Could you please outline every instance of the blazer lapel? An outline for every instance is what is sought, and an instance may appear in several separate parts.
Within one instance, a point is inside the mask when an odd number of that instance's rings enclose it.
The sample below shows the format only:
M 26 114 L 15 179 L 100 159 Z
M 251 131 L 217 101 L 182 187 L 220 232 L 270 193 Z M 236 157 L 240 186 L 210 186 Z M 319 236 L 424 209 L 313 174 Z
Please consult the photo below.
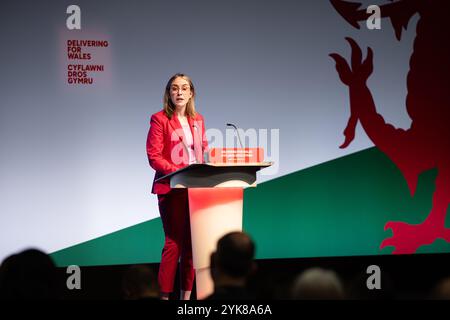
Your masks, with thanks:
M 188 117 L 189 126 L 192 134 L 194 145 L 194 151 L 197 162 L 198 163 L 203 163 L 202 140 L 202 135 L 203 133 L 201 131 L 202 127 L 201 123 L 192 118 Z
M 174 113 L 169 121 L 169 125 L 173 128 L 172 129 L 179 138 L 180 142 L 181 140 L 186 147 L 186 138 L 185 138 L 183 130 L 179 121 L 175 113 Z M 171 139 L 173 139 L 172 136 Z

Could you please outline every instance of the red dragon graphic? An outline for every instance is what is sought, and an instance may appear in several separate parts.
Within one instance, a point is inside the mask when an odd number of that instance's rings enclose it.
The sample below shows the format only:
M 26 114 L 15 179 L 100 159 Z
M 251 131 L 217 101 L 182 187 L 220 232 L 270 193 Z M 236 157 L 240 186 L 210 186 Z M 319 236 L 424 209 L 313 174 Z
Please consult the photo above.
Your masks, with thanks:
M 410 69 L 407 76 L 407 88 L 406 107 L 413 124 L 407 130 L 396 128 L 385 122 L 382 116 L 378 114 L 370 90 L 365 83 L 373 70 L 373 53 L 371 47 L 363 61 L 360 46 L 352 39 L 346 38 L 352 48 L 351 67 L 343 57 L 335 53 L 330 54 L 336 63 L 336 69 L 342 82 L 349 87 L 351 115 L 344 133 L 345 141 L 340 148 L 346 148 L 354 138 L 358 120 L 372 142 L 393 161 L 401 171 L 413 196 L 417 185 L 419 174 L 433 168 L 437 168 L 438 174 L 436 179 L 431 211 L 421 224 L 414 225 L 403 222 L 388 221 L 384 228 L 393 230 L 393 236 L 384 240 L 379 247 L 394 246 L 393 254 L 406 254 L 415 253 L 420 246 L 430 244 L 440 237 L 450 243 L 450 229 L 445 228 L 445 220 L 450 201 L 450 25 L 448 17 L 450 13 L 450 0 L 400 0 L 380 6 L 381 16 L 390 18 L 397 40 L 401 39 L 402 29 L 406 29 L 410 19 L 415 13 L 419 14 L 413 51 L 410 61 Z M 353 3 L 340 0 L 330 0 L 338 13 L 354 27 L 359 28 L 358 21 L 366 20 L 369 16 L 365 10 L 359 10 L 361 3 Z

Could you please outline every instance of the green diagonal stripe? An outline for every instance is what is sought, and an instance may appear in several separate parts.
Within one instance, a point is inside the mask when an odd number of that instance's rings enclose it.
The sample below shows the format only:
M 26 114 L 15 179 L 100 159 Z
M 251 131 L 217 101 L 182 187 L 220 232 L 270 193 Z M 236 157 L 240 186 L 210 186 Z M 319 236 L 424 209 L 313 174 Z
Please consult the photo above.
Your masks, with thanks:
M 337 159 L 261 184 L 256 188 L 246 190 L 244 200 L 244 229 L 252 235 L 257 244 L 258 258 L 284 258 L 388 254 L 393 251 L 393 247 L 378 249 L 383 239 L 392 235 L 390 230 L 384 232 L 384 226 L 387 221 L 401 221 L 417 224 L 425 219 L 431 209 L 433 192 L 435 188 L 434 181 L 438 170 L 432 170 L 423 173 L 420 177 L 415 195 L 411 197 L 406 183 L 399 169 L 381 152 L 377 148 L 372 148 Z M 450 244 L 442 240 L 438 240 L 431 245 L 421 247 L 417 253 L 450 252 Z
M 391 235 L 391 231 L 384 231 L 384 226 L 387 221 L 402 221 L 410 223 L 419 223 L 430 213 L 437 169 L 421 174 L 415 195 L 411 198 L 406 182 L 398 169 L 385 155 L 375 148 L 371 148 L 309 168 L 260 184 L 255 188 L 246 189 L 244 195 L 244 230 L 251 234 L 257 245 L 257 259 L 339 256 L 391 254 L 393 248 L 378 249 L 381 241 Z M 74 264 L 82 266 L 145 263 L 159 262 L 163 243 L 163 234 L 161 220 L 157 218 L 78 245 L 61 250 L 52 254 L 58 266 Z M 417 253 L 433 253 L 450 252 L 450 244 L 441 239 L 431 245 L 421 247 Z
M 55 262 L 59 267 L 75 264 L 81 266 L 111 265 L 126 264 L 151 263 L 160 261 L 162 247 L 164 238 L 161 219 L 157 218 L 92 240 L 55 252 L 51 255 Z

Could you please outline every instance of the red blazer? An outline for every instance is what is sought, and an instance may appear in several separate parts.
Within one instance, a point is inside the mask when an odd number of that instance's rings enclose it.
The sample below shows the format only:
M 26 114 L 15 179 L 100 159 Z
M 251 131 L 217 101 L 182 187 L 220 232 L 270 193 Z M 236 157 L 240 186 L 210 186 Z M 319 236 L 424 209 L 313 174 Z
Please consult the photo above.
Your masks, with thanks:
M 186 139 L 182 128 L 175 113 L 170 120 L 163 110 L 151 115 L 150 128 L 147 139 L 147 153 L 150 165 L 156 172 L 152 188 L 152 193 L 159 194 L 164 194 L 170 191 L 169 179 L 164 179 L 157 182 L 155 180 L 163 176 L 186 166 L 189 164 L 189 155 L 187 151 Z M 204 163 L 203 154 L 207 151 L 208 147 L 203 116 L 198 113 L 195 118 L 187 117 L 194 142 L 194 151 L 198 163 Z

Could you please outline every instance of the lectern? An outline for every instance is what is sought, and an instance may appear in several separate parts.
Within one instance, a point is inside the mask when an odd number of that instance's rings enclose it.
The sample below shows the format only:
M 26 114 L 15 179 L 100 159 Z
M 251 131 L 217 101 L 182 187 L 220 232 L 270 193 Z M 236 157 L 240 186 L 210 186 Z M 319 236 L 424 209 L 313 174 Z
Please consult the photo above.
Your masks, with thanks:
M 243 209 L 243 188 L 256 186 L 256 174 L 260 169 L 270 166 L 271 162 L 255 162 L 251 163 L 214 163 L 192 164 L 159 179 L 169 178 L 171 188 L 188 188 L 188 193 L 193 257 L 193 263 L 196 274 L 197 299 L 203 299 L 213 292 L 213 284 L 210 272 L 210 255 L 216 248 L 217 241 L 224 235 L 233 231 L 242 231 Z

